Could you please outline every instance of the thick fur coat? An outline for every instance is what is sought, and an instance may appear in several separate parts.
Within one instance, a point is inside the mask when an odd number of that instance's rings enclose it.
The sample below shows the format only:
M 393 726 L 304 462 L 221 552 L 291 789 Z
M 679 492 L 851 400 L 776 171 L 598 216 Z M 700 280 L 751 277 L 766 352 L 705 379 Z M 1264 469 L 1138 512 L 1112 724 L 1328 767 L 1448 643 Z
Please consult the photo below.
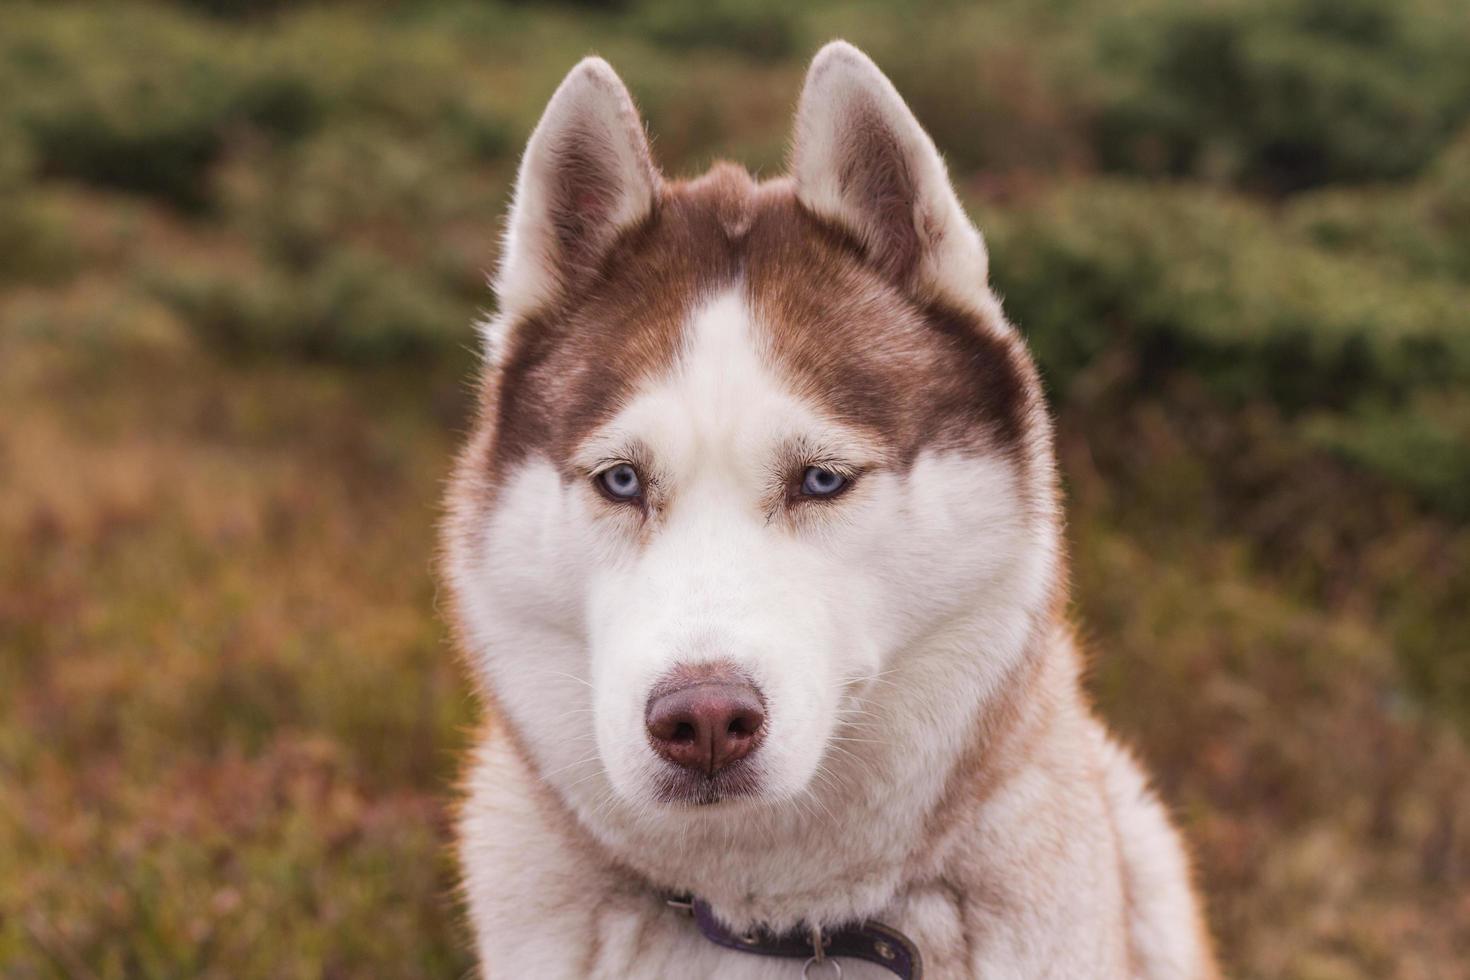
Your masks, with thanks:
M 802 963 L 729 952 L 710 943 L 663 900 L 671 891 L 697 894 L 731 927 L 778 930 L 879 919 L 912 938 L 931 978 L 1207 978 L 1216 975 L 1182 844 L 1134 760 L 1111 739 L 1086 703 L 1066 607 L 1065 567 L 1051 427 L 1032 359 L 988 286 L 986 247 L 957 200 L 939 154 L 887 78 L 859 50 L 837 41 L 815 57 L 797 108 L 789 175 L 762 183 L 727 163 L 690 182 L 662 178 L 629 93 L 604 61 L 584 60 L 556 91 L 524 154 L 496 287 L 500 311 L 488 324 L 479 416 L 453 478 L 443 539 L 460 643 L 489 709 L 468 773 L 457 847 L 483 971 L 491 978 L 797 978 Z M 736 675 L 759 702 L 756 738 L 729 765 L 677 766 L 653 734 L 653 701 L 672 679 L 708 668 Z M 847 962 L 847 978 L 887 976 L 867 963 Z

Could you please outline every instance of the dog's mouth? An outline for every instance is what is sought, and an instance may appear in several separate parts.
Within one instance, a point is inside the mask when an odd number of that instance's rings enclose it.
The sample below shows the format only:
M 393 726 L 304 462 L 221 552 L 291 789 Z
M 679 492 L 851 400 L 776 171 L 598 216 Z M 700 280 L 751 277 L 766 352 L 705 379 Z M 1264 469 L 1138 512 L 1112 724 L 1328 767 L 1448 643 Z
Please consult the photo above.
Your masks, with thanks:
M 742 760 L 723 768 L 711 775 L 670 766 L 661 772 L 655 782 L 654 794 L 658 802 L 672 806 L 705 807 L 728 801 L 755 796 L 759 793 L 759 778 L 748 761 Z

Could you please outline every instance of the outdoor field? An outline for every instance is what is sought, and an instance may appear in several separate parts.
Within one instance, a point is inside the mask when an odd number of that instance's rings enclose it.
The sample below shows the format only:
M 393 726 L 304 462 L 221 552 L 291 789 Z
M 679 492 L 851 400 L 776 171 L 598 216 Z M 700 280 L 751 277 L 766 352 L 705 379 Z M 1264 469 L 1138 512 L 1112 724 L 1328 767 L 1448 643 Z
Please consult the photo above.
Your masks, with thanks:
M 461 977 L 474 970 L 448 845 L 460 758 L 479 714 L 449 638 L 434 567 L 440 495 L 472 402 L 476 317 L 494 306 L 487 284 L 518 153 L 557 81 L 585 53 L 608 57 L 641 103 L 666 173 L 689 176 L 724 156 L 776 175 L 806 61 L 824 40 L 846 36 L 887 70 L 936 140 L 990 249 L 995 285 L 1039 358 L 1058 420 L 1076 609 L 1100 710 L 1147 762 L 1191 842 L 1228 975 L 1265 980 L 1446 980 L 1470 977 L 1470 33 L 1464 0 L 1009 0 L 893 4 L 648 0 L 599 3 L 12 2 L 0 4 L 0 977 Z

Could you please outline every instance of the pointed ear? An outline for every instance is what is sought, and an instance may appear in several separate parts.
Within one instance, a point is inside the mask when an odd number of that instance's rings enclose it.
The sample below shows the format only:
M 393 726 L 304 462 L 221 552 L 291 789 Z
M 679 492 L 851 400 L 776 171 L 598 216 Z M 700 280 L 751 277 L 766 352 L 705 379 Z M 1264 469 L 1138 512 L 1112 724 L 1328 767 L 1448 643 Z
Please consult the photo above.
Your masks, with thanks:
M 591 56 L 578 64 L 558 87 L 530 139 L 521 163 L 495 287 L 502 314 L 518 315 L 545 304 L 593 273 L 618 233 L 647 217 L 654 210 L 661 179 L 652 159 L 641 119 L 625 86 L 607 62 Z
M 863 244 L 871 261 L 884 275 L 901 284 L 936 290 L 952 301 L 988 308 L 987 259 L 983 241 L 961 207 L 949 181 L 945 166 L 933 143 L 891 83 L 865 54 L 846 42 L 834 41 L 822 48 L 809 68 L 797 112 L 791 167 L 800 201 L 810 210 L 843 226 Z

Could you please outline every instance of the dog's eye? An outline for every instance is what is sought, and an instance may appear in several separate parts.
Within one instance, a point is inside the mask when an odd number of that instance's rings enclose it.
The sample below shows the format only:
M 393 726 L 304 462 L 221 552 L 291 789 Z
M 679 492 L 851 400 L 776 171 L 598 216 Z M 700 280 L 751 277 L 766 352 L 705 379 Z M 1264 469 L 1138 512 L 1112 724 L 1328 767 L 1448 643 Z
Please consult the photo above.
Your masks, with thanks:
M 840 474 L 821 467 L 811 466 L 804 471 L 801 483 L 801 495 L 812 497 L 831 497 L 839 493 L 849 485 L 849 479 Z
M 637 471 L 631 464 L 623 463 L 612 466 L 596 475 L 593 480 L 605 495 L 614 500 L 624 501 L 637 499 L 642 493 L 642 483 Z

